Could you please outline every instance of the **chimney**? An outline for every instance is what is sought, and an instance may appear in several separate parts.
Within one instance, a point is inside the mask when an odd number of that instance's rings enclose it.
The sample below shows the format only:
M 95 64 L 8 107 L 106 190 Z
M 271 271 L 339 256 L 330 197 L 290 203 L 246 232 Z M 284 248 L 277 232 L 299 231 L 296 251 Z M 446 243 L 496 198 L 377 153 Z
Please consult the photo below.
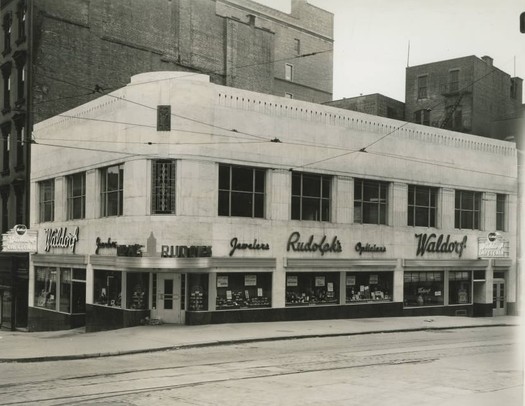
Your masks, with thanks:
M 493 58 L 492 58 L 488 56 L 484 56 L 480 58 L 484 61 L 485 61 L 486 64 L 490 66 L 493 66 Z

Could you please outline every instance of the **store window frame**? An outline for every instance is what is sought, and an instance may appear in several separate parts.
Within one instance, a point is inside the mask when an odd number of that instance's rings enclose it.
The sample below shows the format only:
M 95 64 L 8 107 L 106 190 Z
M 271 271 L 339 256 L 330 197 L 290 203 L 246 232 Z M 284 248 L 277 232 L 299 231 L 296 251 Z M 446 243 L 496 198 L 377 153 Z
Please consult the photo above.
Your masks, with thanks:
M 156 215 L 159 214 L 175 214 L 176 206 L 176 160 L 162 160 L 152 160 L 152 184 L 151 213 Z
M 390 184 L 389 182 L 355 178 L 354 181 L 354 223 L 359 224 L 365 224 L 388 225 L 389 192 Z M 373 190 L 377 188 L 377 193 Z
M 77 314 L 85 314 L 86 294 L 86 270 L 80 268 L 35 266 L 34 305 L 37 308 L 41 308 L 60 313 L 72 315 Z M 44 285 L 41 284 L 42 274 L 44 277 Z
M 304 172 L 296 172 L 292 172 L 291 209 L 291 220 L 309 221 L 330 222 L 332 215 L 332 188 L 333 176 Z
M 286 272 L 285 279 L 285 307 L 292 307 L 313 305 L 319 306 L 340 305 L 340 284 L 341 280 L 340 276 L 340 272 L 319 272 Z
M 447 285 L 445 279 L 445 270 L 434 270 L 411 270 L 409 271 L 404 271 L 403 280 L 403 303 L 405 308 L 414 308 L 438 306 L 445 306 L 446 293 L 445 289 Z M 435 302 L 436 298 L 440 298 Z
M 218 173 L 219 173 L 218 186 L 218 216 L 229 217 L 264 218 L 266 205 L 266 169 L 244 166 L 224 164 L 219 164 Z
M 471 305 L 473 302 L 473 272 L 464 270 L 451 270 L 447 272 L 448 294 L 448 305 Z
M 86 201 L 86 172 L 79 172 L 67 176 L 67 220 L 81 219 L 85 219 Z
M 272 300 L 272 290 L 273 276 L 272 272 L 223 272 L 217 273 L 216 280 L 216 310 L 219 311 L 240 309 L 271 308 Z
M 457 229 L 481 230 L 481 216 L 482 210 L 481 206 L 482 198 L 482 192 L 462 190 L 455 190 L 455 216 L 454 227 Z M 470 200 L 473 204 L 468 204 Z
M 393 285 L 394 271 L 375 270 L 373 271 L 349 271 L 345 273 L 346 304 L 377 302 L 393 302 Z
M 55 199 L 55 179 L 50 179 L 38 182 L 39 190 L 39 223 L 54 221 Z
M 507 214 L 506 216 L 507 210 L 507 194 L 496 194 L 496 231 L 506 231 L 507 227 Z
M 439 189 L 435 187 L 416 185 L 408 185 L 408 208 L 407 225 L 415 227 L 436 227 L 437 221 L 437 205 Z M 422 221 L 420 220 L 426 216 L 426 221 Z M 426 213 L 426 215 L 421 215 Z
M 101 179 L 101 217 L 106 217 L 119 216 L 123 215 L 123 201 L 124 163 L 111 166 L 100 169 Z M 116 182 L 110 179 L 111 174 L 116 175 Z

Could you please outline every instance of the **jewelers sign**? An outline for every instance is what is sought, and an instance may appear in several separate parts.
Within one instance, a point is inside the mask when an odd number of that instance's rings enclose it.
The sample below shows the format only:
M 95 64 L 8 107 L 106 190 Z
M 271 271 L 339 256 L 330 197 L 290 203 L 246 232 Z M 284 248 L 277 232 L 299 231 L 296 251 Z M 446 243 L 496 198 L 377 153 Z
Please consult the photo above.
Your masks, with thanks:
M 28 230 L 25 225 L 16 225 L 15 227 L 4 234 L 2 234 L 2 247 L 1 251 L 4 252 L 33 253 L 37 252 L 37 230 Z
M 489 233 L 487 237 L 478 237 L 478 258 L 494 258 L 509 257 L 509 240 L 503 238 L 495 233 Z

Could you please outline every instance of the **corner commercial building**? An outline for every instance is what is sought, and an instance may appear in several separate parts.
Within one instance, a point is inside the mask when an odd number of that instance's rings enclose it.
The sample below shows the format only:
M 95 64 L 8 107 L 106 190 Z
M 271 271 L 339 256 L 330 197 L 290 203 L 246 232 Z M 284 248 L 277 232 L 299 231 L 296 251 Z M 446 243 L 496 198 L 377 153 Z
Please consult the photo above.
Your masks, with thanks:
M 516 313 L 516 217 L 517 195 L 516 151 L 515 144 L 310 103 L 212 84 L 207 76 L 159 72 L 134 76 L 129 85 L 35 126 L 35 157 L 32 161 L 32 230 L 39 231 L 38 252 L 31 256 L 29 294 L 29 330 L 62 329 L 85 324 L 88 331 L 125 327 L 142 322 L 148 317 L 181 324 L 439 314 L 449 315 L 492 316 Z
M 124 86 L 134 74 L 150 71 L 179 71 L 208 73 L 213 83 L 314 102 L 322 102 L 332 99 L 332 81 L 333 15 L 302 0 L 293 0 L 290 15 L 247 0 L 143 0 L 139 1 L 107 0 L 2 0 L 0 4 L 1 29 L 0 40 L 2 88 L 0 124 L 2 152 L 0 183 L 0 217 L 2 234 L 17 224 L 29 224 L 28 179 L 33 124 L 87 102 L 111 90 Z M 26 326 L 27 322 L 28 255 L 2 253 L 0 257 L 0 327 Z

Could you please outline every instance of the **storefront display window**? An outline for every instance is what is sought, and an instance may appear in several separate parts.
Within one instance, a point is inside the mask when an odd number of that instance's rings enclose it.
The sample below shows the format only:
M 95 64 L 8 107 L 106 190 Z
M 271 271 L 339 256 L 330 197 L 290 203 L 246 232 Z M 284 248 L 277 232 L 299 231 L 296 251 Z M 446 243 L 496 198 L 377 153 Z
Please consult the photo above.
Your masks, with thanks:
M 286 273 L 286 306 L 292 306 L 310 304 L 316 305 L 331 304 L 335 304 L 339 303 L 339 273 L 335 272 L 330 272 L 326 273 Z
M 392 301 L 393 272 L 379 272 L 350 272 L 346 273 L 346 303 L 376 301 Z
M 127 303 L 126 309 L 130 309 L 142 310 L 148 308 L 148 296 L 149 274 L 142 272 L 140 273 L 127 273 L 127 278 L 126 285 L 127 289 L 126 293 Z
M 57 282 L 57 272 L 55 268 L 36 268 L 35 293 L 35 306 L 52 310 L 56 310 Z
M 424 272 L 404 272 L 404 306 L 436 306 L 444 304 L 444 279 L 443 272 L 426 271 Z
M 468 271 L 450 271 L 449 274 L 449 304 L 467 304 L 471 302 L 471 285 L 472 287 L 471 278 L 472 272 Z
M 94 303 L 96 304 L 110 306 L 121 307 L 121 272 L 96 270 L 94 272 Z
M 71 269 L 60 269 L 60 301 L 59 310 L 62 312 L 71 313 L 71 281 L 72 283 L 71 276 Z
M 209 274 L 189 274 L 188 277 L 189 297 L 188 310 L 193 311 L 208 310 L 208 282 Z
M 216 310 L 222 310 L 244 308 L 271 307 L 271 273 L 221 273 L 217 275 L 217 291 Z

